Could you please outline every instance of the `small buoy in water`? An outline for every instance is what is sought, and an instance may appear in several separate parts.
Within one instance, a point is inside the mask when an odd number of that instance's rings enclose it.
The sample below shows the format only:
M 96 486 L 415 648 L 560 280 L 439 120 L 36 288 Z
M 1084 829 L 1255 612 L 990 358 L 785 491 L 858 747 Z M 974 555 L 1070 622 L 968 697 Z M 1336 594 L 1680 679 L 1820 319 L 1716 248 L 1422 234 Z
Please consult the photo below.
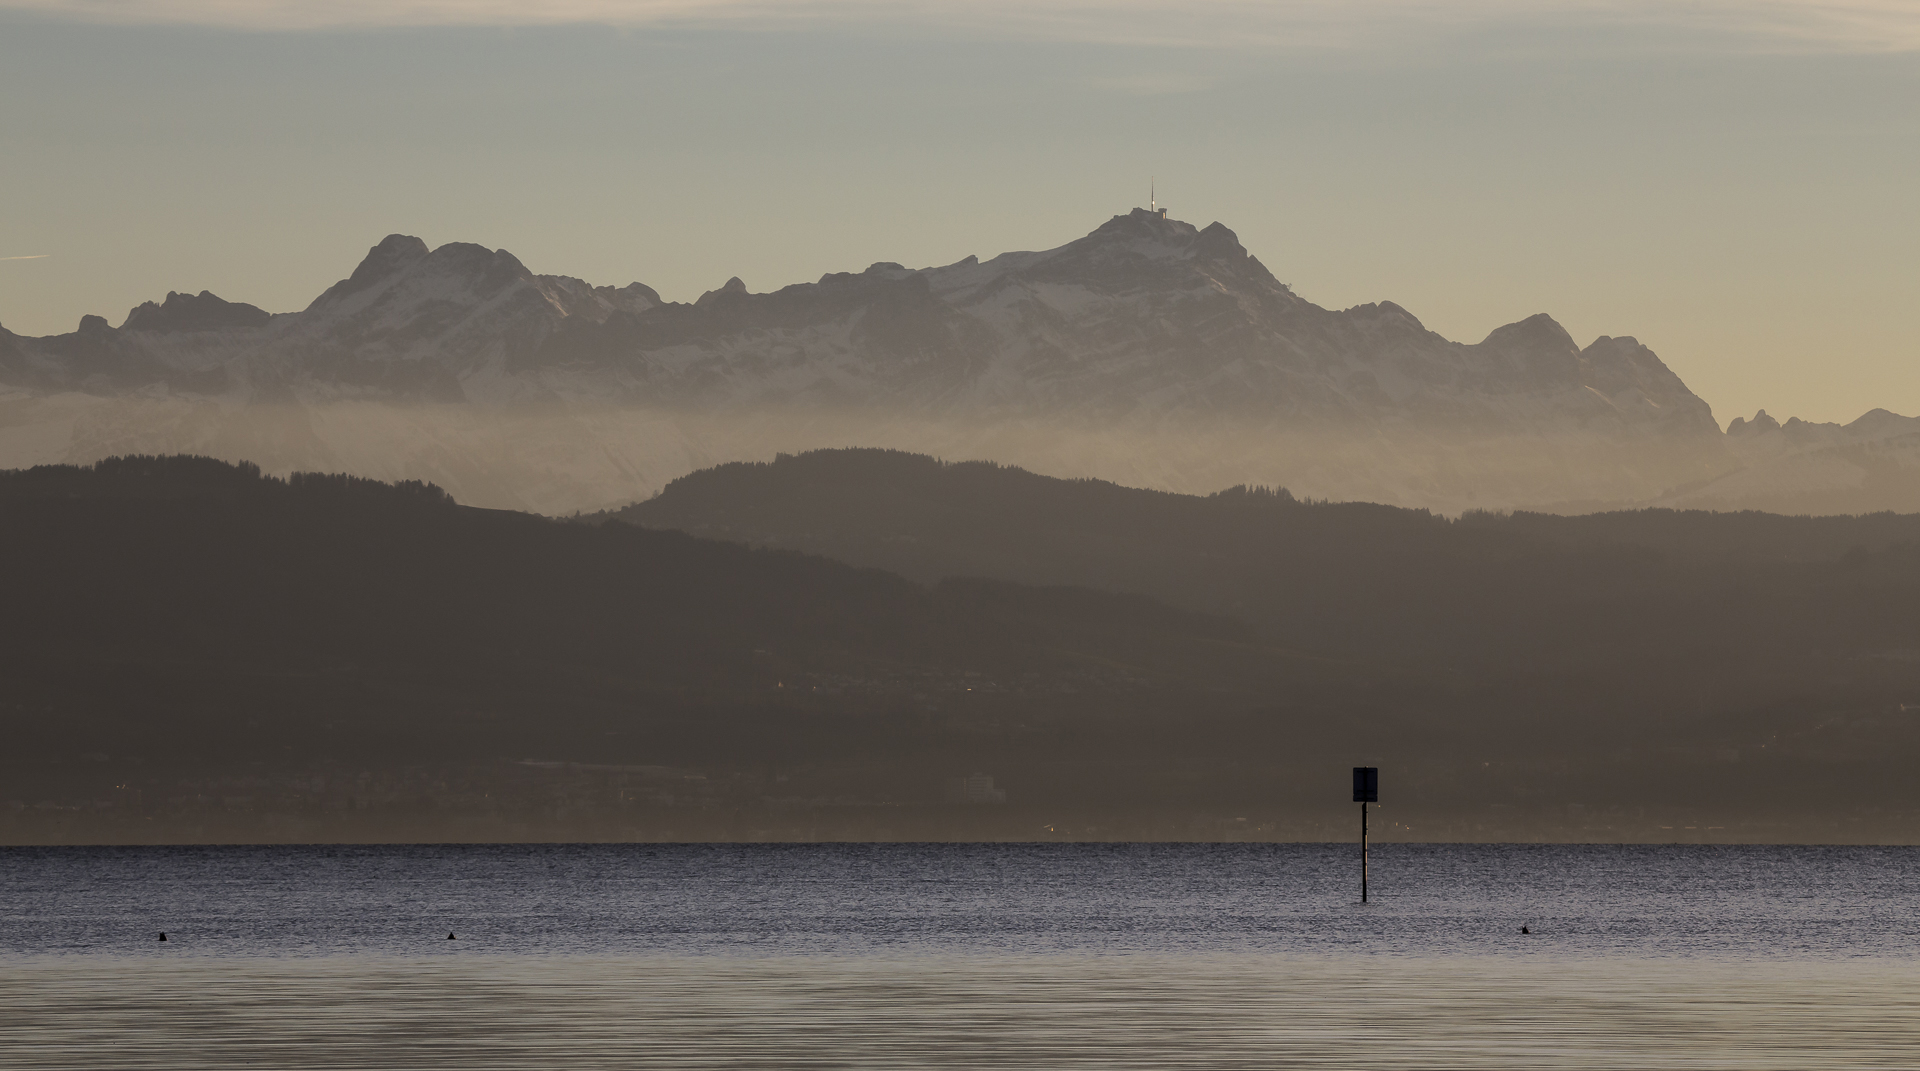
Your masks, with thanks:
M 1530 934 L 1530 930 L 1527 926 L 1523 925 L 1520 932 L 1524 935 Z
M 455 940 L 455 933 L 450 932 L 447 937 L 448 940 Z
M 162 942 L 166 941 L 167 939 L 165 932 L 160 932 L 159 935 L 158 940 Z

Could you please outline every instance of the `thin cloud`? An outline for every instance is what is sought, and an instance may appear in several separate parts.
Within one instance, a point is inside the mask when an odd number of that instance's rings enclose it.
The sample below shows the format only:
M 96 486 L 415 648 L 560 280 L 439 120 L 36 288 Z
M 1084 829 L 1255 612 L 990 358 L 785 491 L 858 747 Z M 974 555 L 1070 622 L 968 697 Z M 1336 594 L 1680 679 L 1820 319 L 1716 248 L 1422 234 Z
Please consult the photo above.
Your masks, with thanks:
M 17 261 L 37 259 L 46 259 L 50 257 L 50 253 L 40 255 L 16 256 L 0 257 L 0 261 Z
M 455 26 L 545 26 L 575 24 L 619 26 L 714 25 L 759 29 L 822 25 L 917 27 L 991 36 L 1197 47 L 1356 47 L 1384 37 L 1402 38 L 1437 28 L 1467 30 L 1513 24 L 1635 27 L 1706 35 L 1742 47 L 1855 52 L 1920 52 L 1920 0 L 1567 0 L 1185 0 L 725 0 L 200 0 L 0 0 L 1 9 L 87 22 L 127 24 L 189 24 L 267 31 Z

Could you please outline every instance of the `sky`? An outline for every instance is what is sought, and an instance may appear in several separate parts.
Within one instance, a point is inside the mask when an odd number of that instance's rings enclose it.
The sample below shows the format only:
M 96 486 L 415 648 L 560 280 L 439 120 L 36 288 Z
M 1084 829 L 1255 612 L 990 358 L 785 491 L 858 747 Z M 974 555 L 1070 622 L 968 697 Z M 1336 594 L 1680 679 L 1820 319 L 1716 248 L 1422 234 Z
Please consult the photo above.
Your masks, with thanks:
M 69 331 L 86 312 L 118 322 L 138 302 L 201 288 L 278 312 L 301 308 L 390 232 L 509 249 L 535 271 L 650 286 L 686 301 L 738 274 L 756 292 L 889 260 L 915 267 L 1065 243 L 1146 200 L 1150 180 L 1174 218 L 1226 224 L 1283 282 L 1328 308 L 1392 299 L 1446 337 L 1475 342 L 1502 324 L 1547 311 L 1577 338 L 1631 334 L 1655 349 L 1725 421 L 1754 411 L 1846 422 L 1875 407 L 1920 415 L 1920 350 L 1912 326 L 1920 269 L 1920 0 L 1544 3 L 1515 0 L 860 2 L 693 0 L 308 0 L 0 0 L 0 325 L 27 336 Z

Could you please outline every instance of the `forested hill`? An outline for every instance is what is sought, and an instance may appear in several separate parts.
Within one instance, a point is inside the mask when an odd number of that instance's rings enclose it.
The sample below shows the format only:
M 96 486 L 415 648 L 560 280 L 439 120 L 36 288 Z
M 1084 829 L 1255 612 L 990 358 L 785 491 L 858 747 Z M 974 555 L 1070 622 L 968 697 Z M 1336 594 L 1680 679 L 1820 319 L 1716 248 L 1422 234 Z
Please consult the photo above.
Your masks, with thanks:
M 454 506 L 453 500 L 441 487 L 418 481 L 389 483 L 342 474 L 294 473 L 286 479 L 263 476 L 257 465 L 189 455 L 137 456 L 110 457 L 90 465 L 48 465 L 20 470 L 0 470 L 0 503 L 88 500 L 237 502 L 292 501 L 312 502 L 324 499 L 354 511 L 396 506 Z
M 1190 499 L 880 454 L 798 458 L 798 467 L 878 468 L 854 487 L 742 496 L 755 524 L 795 545 L 917 554 L 986 575 L 927 583 L 826 558 L 614 523 L 584 524 L 459 506 L 432 487 L 303 476 L 282 480 L 205 459 L 148 457 L 0 475 L 0 733 L 0 841 L 921 838 L 1316 839 L 1349 834 L 1342 774 L 1357 762 L 1394 770 L 1395 800 L 1379 835 L 1415 839 L 1900 839 L 1920 820 L 1909 770 L 1920 751 L 1920 553 L 1899 545 L 1814 560 L 1711 559 L 1605 539 L 1587 547 L 1492 517 L 1460 522 L 1380 506 L 1313 506 L 1254 491 Z M 975 774 L 994 776 L 1004 807 L 950 802 L 942 787 Z M 950 499 L 917 487 L 915 473 L 955 477 L 986 489 Z M 796 464 L 725 471 L 781 477 Z M 1000 485 L 1024 490 L 1011 506 L 993 504 Z M 892 508 L 915 526 L 879 524 Z
M 593 527 L 522 514 L 459 507 L 436 488 L 302 474 L 283 480 L 204 458 L 169 456 L 0 473 L 0 730 L 0 829 L 28 839 L 306 837 L 361 839 L 606 835 L 515 781 L 516 760 L 554 756 L 573 762 L 739 774 L 767 793 L 766 770 L 815 770 L 806 792 L 863 799 L 899 780 L 908 799 L 939 798 L 941 777 L 968 774 L 980 746 L 1026 751 L 1000 727 L 1021 723 L 1029 733 L 1086 715 L 1113 727 L 1169 706 L 1201 674 L 1242 694 L 1274 695 L 1275 674 L 1236 621 L 1169 608 L 1146 597 L 966 579 L 931 586 L 810 556 L 616 525 Z M 219 798 L 262 800 L 257 780 L 288 800 L 346 776 L 415 786 L 427 811 L 361 815 L 351 833 L 335 827 L 354 815 L 313 818 L 296 834 L 246 824 L 221 834 Z M 688 829 L 689 815 L 668 808 L 662 824 Z M 83 832 L 96 809 L 114 832 Z
M 1472 511 L 1453 521 L 1427 511 L 1360 502 L 1299 501 L 1285 489 L 1236 487 L 1207 497 L 1125 487 L 1104 480 L 1052 478 L 991 462 L 951 462 L 895 450 L 841 449 L 782 455 L 772 463 L 730 462 L 673 480 L 658 496 L 601 516 L 657 527 L 734 532 L 874 533 L 881 542 L 909 542 L 900 552 L 904 563 L 928 535 L 950 534 L 923 547 L 925 561 L 905 572 L 954 572 L 942 559 L 994 532 L 1008 533 L 1009 544 L 1062 539 L 1174 544 L 1199 531 L 1250 527 L 1308 545 L 1384 536 L 1412 536 L 1464 548 L 1636 546 L 1669 553 L 1720 559 L 1819 560 L 1920 541 L 1920 514 L 1875 513 L 1855 516 L 1788 516 L 1751 511 L 1719 512 L 1657 508 L 1573 516 Z
M 810 663 L 884 659 L 1000 668 L 1032 658 L 1020 618 L 1097 646 L 1115 637 L 1175 633 L 1217 638 L 1245 631 L 1235 622 L 1167 609 L 1143 597 L 1067 591 L 1023 591 L 1007 584 L 951 583 L 930 589 L 893 575 L 788 551 L 772 551 L 623 526 L 593 528 L 519 513 L 461 508 L 437 487 L 310 474 L 265 478 L 255 467 L 193 457 L 134 457 L 0 473 L 0 538 L 11 567 L 0 582 L 9 610 L 1 624 L 7 651 L 59 657 L 140 656 L 247 660 L 254 666 L 390 665 L 420 674 L 643 673 L 651 683 L 748 683 L 760 677 L 753 653 Z
M 1126 488 L 1099 481 L 1055 479 L 985 463 L 955 463 L 891 451 L 837 450 L 725 465 L 681 478 L 655 497 L 609 516 L 632 523 L 821 554 L 930 582 L 956 574 L 1144 593 L 1176 605 L 1244 618 L 1278 643 L 1331 653 L 1448 665 L 1497 663 L 1534 669 L 1628 658 L 1672 660 L 1724 655 L 1728 647 L 1800 656 L 1808 646 L 1860 651 L 1920 646 L 1920 515 L 1812 518 L 1651 510 L 1577 517 L 1471 513 L 1455 521 L 1428 512 L 1361 503 L 1307 503 L 1279 490 L 1239 488 L 1205 497 Z

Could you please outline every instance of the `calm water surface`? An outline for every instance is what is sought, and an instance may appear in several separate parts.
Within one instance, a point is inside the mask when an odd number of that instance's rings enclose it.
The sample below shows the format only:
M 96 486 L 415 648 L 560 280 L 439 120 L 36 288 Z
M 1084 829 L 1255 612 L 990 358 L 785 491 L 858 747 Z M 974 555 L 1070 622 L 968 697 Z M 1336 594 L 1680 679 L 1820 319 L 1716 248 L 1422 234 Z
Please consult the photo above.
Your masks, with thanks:
M 1374 903 L 1358 905 L 1354 851 L 1343 847 L 1244 845 L 785 846 L 767 845 L 0 849 L 0 1065 L 9 1068 L 1910 1068 L 1920 1067 L 1920 850 L 1906 848 L 1386 846 L 1374 850 Z

